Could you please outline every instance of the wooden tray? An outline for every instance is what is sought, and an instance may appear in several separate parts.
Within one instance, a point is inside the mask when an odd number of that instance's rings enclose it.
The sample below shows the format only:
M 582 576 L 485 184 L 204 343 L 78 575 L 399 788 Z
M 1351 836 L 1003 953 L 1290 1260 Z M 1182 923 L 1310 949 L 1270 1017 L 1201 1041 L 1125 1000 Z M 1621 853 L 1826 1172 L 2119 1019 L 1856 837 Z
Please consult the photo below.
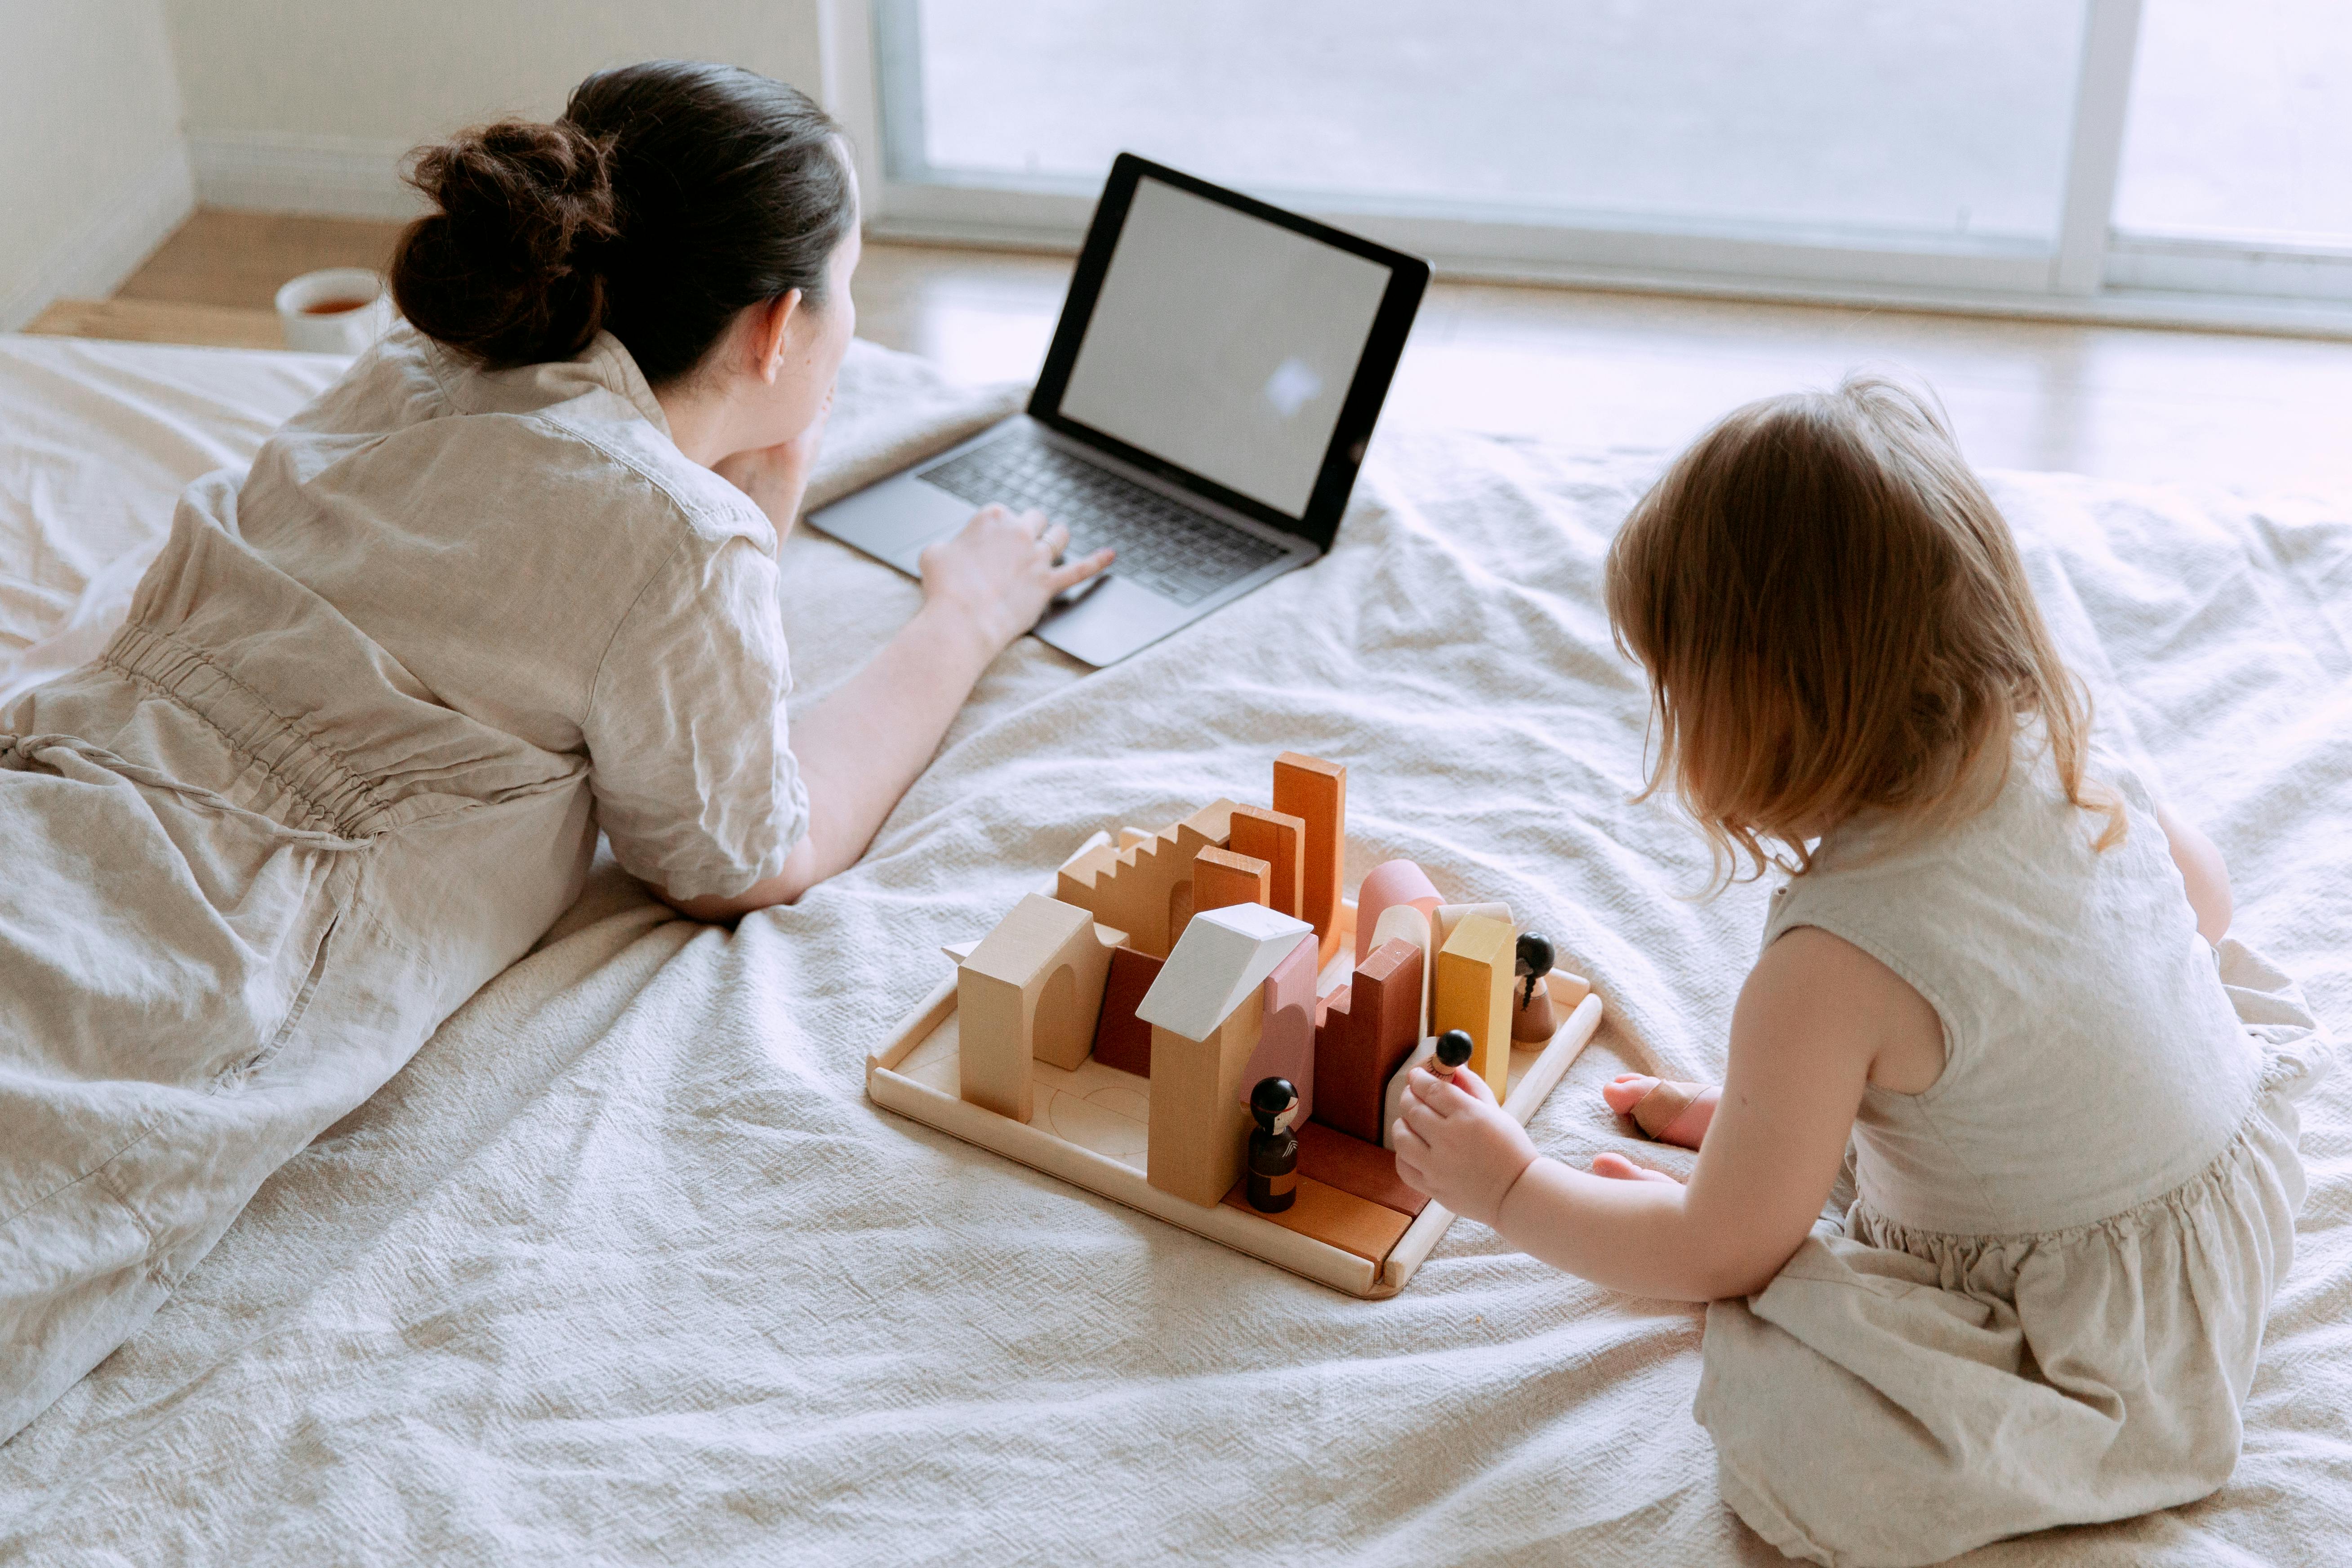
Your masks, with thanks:
M 1452 1221 L 1452 1213 L 1432 1201 L 1378 1262 L 1342 1249 L 1232 1204 L 1201 1206 L 1151 1186 L 1144 1174 L 1150 1080 L 1087 1059 L 1074 1072 L 1034 1062 L 1035 1107 L 1025 1124 L 967 1102 L 958 1094 L 957 983 L 953 970 L 866 1059 L 868 1097 L 884 1108 L 1360 1299 L 1381 1300 L 1401 1291 Z M 1603 1005 L 1582 979 L 1556 968 L 1547 981 L 1566 1018 L 1550 1041 L 1540 1047 L 1514 1047 L 1503 1108 L 1524 1126 L 1598 1029 Z M 1318 994 L 1326 994 L 1353 972 L 1350 940 L 1318 978 Z M 1354 904 L 1342 903 L 1341 928 L 1352 938 Z

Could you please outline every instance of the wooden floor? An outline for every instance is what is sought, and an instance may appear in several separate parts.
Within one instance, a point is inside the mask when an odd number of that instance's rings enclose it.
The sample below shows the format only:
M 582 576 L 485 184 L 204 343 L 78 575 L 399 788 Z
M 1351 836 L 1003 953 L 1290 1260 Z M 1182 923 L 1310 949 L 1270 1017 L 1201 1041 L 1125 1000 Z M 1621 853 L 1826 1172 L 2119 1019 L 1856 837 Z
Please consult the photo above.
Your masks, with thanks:
M 1927 381 L 1945 400 L 1970 457 L 1982 466 L 2077 471 L 2116 479 L 2210 481 L 2254 490 L 2310 489 L 2352 500 L 2352 342 L 2015 321 L 1513 286 L 1444 283 L 1432 289 L 1401 368 L 1383 422 L 1446 425 L 1596 447 L 1675 447 L 1739 401 L 1796 387 L 1829 384 L 1853 368 L 1887 368 Z M 201 211 L 106 302 L 61 302 L 31 329 L 171 341 L 266 344 L 276 340 L 269 300 L 280 281 L 315 267 L 383 265 L 399 228 L 391 224 Z M 929 356 L 963 380 L 1026 379 L 1042 360 L 1071 267 L 1067 257 L 870 243 L 855 287 L 862 336 Z

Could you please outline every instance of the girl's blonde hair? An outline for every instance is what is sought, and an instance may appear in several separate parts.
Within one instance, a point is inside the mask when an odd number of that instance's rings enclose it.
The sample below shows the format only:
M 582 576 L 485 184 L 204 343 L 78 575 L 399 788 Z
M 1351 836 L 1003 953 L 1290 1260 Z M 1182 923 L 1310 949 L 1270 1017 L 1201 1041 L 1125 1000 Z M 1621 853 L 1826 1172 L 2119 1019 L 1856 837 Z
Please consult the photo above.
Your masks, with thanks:
M 2087 691 L 2059 658 L 2006 522 L 1959 453 L 1935 405 L 1883 377 L 1853 376 L 1831 392 L 1768 398 L 1736 410 L 1687 450 L 1635 508 L 1607 558 L 1607 605 L 1619 646 L 1648 669 L 1661 742 L 1641 799 L 1672 785 L 1717 849 L 1717 887 L 1732 879 L 1743 858 L 1757 877 L 1771 863 L 1800 875 L 1813 863 L 1807 843 L 1863 809 L 1878 808 L 1919 826 L 1958 822 L 1990 803 L 2006 779 L 2016 726 L 2039 717 L 2068 801 L 2107 818 L 2097 848 L 2121 841 L 2125 819 L 2117 798 L 2084 776 L 2091 712 Z

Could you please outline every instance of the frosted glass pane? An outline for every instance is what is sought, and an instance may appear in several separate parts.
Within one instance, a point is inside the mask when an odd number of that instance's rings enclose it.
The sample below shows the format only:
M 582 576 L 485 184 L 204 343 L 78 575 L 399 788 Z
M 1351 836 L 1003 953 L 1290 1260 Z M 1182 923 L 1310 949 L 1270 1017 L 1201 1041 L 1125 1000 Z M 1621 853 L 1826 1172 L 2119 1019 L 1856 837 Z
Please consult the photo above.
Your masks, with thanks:
M 2352 243 L 2352 4 L 2333 0 L 2145 0 L 2115 218 L 2117 229 L 2153 234 L 2231 236 Z
M 920 0 L 922 160 L 934 176 L 989 183 L 1093 184 L 1124 148 L 1248 189 L 1326 195 L 1355 206 L 1740 232 L 1792 231 L 2047 247 L 2058 226 L 2084 16 L 2083 0 L 1684 0 L 1677 4 L 1510 0 L 1196 0 L 1181 5 L 1105 4 L 1093 0 Z

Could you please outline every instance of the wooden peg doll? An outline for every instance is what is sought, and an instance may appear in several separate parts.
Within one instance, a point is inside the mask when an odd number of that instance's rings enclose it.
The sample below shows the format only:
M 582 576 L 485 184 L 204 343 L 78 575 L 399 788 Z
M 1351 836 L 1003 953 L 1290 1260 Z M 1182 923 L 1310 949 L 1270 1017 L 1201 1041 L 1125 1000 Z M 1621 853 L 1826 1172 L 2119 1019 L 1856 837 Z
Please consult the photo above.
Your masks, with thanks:
M 1517 938 L 1515 970 L 1520 987 L 1513 1010 L 1511 1034 L 1513 1040 L 1524 1042 L 1548 1042 L 1559 1027 L 1548 977 L 1557 959 L 1553 944 L 1541 934 L 1528 931 Z
M 1430 1059 L 1423 1065 L 1435 1076 L 1448 1082 L 1454 1081 L 1455 1073 L 1468 1062 L 1475 1048 L 1475 1040 L 1467 1032 L 1460 1029 L 1449 1029 L 1435 1037 Z
M 1292 1130 L 1298 1117 L 1298 1096 L 1291 1081 L 1280 1076 L 1262 1079 L 1251 1092 L 1250 1110 L 1257 1127 L 1248 1137 L 1245 1195 L 1254 1209 L 1270 1213 L 1286 1211 L 1295 1201 L 1300 1143 Z
M 1466 1031 L 1453 1029 L 1435 1037 L 1424 1037 L 1391 1077 L 1385 1089 L 1381 1124 L 1381 1146 L 1394 1148 L 1393 1128 L 1402 1111 L 1402 1103 L 1411 1073 L 1418 1068 L 1450 1082 L 1475 1053 L 1475 1040 Z

